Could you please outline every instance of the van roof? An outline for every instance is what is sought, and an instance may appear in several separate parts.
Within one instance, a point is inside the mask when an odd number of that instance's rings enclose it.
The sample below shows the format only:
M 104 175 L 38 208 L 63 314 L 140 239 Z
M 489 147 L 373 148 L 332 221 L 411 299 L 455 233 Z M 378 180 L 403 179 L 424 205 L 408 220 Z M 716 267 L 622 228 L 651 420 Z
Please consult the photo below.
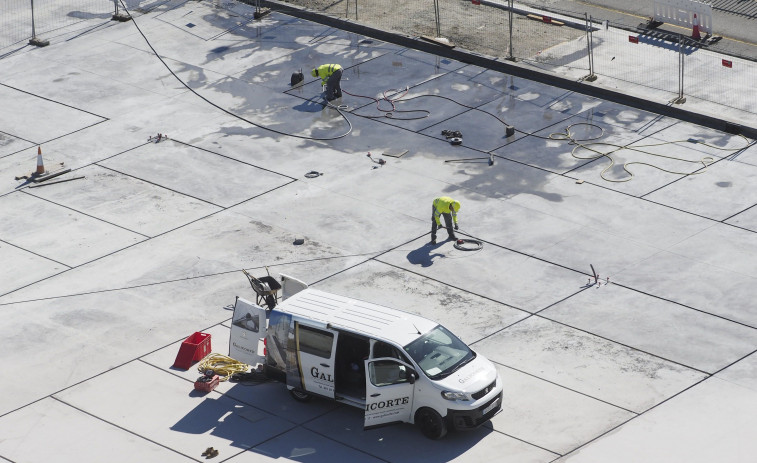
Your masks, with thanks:
M 395 309 L 318 290 L 309 288 L 299 292 L 283 301 L 275 310 L 291 314 L 295 316 L 317 321 L 337 329 L 341 328 L 350 331 L 364 334 L 374 338 L 390 340 L 404 347 L 439 324 L 417 315 Z

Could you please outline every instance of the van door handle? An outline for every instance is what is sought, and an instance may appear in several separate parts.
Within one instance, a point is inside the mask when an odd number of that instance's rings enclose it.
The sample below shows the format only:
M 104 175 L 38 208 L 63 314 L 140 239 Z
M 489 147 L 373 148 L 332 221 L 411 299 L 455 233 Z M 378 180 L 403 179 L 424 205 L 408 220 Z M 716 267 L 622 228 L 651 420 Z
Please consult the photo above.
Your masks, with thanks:
M 376 397 L 382 395 L 379 393 L 373 393 L 375 394 L 371 394 L 370 397 Z
M 319 364 L 324 367 L 328 367 L 326 368 L 330 367 L 330 365 L 323 363 Z

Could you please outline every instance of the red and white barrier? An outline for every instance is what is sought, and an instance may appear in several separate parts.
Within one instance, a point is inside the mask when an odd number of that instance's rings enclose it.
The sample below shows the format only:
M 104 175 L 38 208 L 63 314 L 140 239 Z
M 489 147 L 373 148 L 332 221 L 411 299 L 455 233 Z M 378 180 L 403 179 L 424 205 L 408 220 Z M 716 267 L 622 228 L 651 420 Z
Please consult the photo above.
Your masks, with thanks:
M 708 34 L 713 34 L 712 23 L 712 5 L 694 0 L 655 0 L 653 20 L 659 22 L 677 25 L 688 28 L 691 27 L 693 32 L 697 32 L 702 31 Z M 694 29 L 695 20 L 697 28 Z M 694 39 L 696 34 L 692 33 Z

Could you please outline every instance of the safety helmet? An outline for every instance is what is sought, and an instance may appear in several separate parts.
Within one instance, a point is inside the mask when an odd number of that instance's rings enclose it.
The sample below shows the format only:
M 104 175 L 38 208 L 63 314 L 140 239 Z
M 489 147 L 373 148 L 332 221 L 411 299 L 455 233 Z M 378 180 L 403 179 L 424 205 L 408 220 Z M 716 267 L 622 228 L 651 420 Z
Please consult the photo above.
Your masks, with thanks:
M 313 68 L 315 69 L 312 69 L 311 74 L 313 77 L 317 77 L 318 76 L 318 72 L 317 68 Z

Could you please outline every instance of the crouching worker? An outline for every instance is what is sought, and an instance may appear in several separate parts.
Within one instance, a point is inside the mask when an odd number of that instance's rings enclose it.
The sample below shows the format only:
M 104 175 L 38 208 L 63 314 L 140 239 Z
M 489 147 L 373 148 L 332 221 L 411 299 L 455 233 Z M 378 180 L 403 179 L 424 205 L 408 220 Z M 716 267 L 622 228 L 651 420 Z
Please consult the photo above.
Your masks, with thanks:
M 449 240 L 457 240 L 453 229 L 453 223 L 454 225 L 454 230 L 458 230 L 457 216 L 457 212 L 460 208 L 460 202 L 457 201 L 449 197 L 439 197 L 433 200 L 432 212 L 431 244 L 435 244 L 437 228 L 441 228 L 440 216 L 444 217 L 444 218 Z
M 320 77 L 322 81 L 322 85 L 326 85 L 326 98 L 328 102 L 342 97 L 342 93 L 340 85 L 340 81 L 342 76 L 342 67 L 338 64 L 325 64 L 314 68 L 311 72 L 312 77 Z

